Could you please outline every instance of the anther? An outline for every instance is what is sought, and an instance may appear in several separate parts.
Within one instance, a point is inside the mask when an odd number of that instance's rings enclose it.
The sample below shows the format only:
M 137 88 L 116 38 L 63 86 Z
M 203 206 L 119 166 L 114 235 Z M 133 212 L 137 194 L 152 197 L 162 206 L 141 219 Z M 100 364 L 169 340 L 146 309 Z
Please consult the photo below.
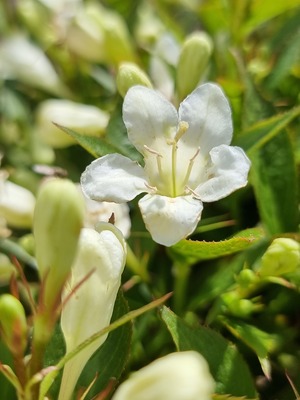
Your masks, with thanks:
M 145 149 L 146 150 L 152 154 L 153 154 L 159 157 L 162 157 L 162 155 L 158 152 L 155 150 L 150 148 L 146 145 L 143 146 Z
M 149 185 L 148 183 L 145 183 L 145 186 L 149 189 L 154 193 L 158 192 L 157 191 L 157 187 Z
M 188 130 L 189 126 L 188 122 L 184 121 L 180 121 L 179 124 L 178 129 L 176 133 L 175 138 L 174 138 L 177 143 L 186 132 Z
M 196 199 L 201 200 L 200 196 L 192 189 L 188 186 L 185 186 L 185 192 L 187 193 L 191 193 Z

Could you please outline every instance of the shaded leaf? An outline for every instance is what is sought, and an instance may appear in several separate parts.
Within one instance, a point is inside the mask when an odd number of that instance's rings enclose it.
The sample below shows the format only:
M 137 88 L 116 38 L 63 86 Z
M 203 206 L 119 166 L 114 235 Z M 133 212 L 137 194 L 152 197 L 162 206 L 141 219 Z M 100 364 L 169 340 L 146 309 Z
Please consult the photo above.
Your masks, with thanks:
M 218 333 L 208 328 L 200 326 L 195 328 L 190 327 L 170 310 L 164 306 L 161 312 L 161 316 L 169 331 L 178 350 L 180 351 L 195 350 L 202 354 L 209 364 L 210 370 L 216 382 L 216 392 L 222 394 L 230 394 L 236 396 L 247 396 L 250 398 L 257 398 L 254 383 L 247 365 L 237 350 L 235 346 L 226 340 Z
M 84 135 L 76 132 L 75 131 L 61 125 L 55 123 L 56 126 L 75 139 L 78 143 L 80 145 L 92 155 L 96 158 L 103 156 L 110 153 L 119 153 L 118 149 L 112 145 L 104 138 L 97 137 Z
M 252 182 L 256 195 L 256 199 L 262 220 L 270 234 L 276 234 L 286 232 L 296 232 L 298 229 L 299 218 L 298 199 L 298 181 L 295 158 L 291 141 L 289 137 L 285 132 L 281 132 L 278 136 L 274 138 L 261 149 L 251 155 L 252 166 L 251 173 Z

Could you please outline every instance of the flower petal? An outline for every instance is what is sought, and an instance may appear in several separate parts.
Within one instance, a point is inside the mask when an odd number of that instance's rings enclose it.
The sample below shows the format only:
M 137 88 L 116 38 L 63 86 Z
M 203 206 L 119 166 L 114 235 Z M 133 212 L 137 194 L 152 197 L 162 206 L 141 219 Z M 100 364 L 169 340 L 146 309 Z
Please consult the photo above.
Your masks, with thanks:
M 196 188 L 195 191 L 199 196 L 203 202 L 210 202 L 218 200 L 227 196 L 234 191 L 242 187 L 246 186 L 248 173 L 250 168 L 250 161 L 242 149 L 238 147 L 222 145 L 211 150 L 210 153 L 211 163 L 207 171 L 207 180 Z
M 188 130 L 179 143 L 185 147 L 195 149 L 199 147 L 202 154 L 207 154 L 213 148 L 222 144 L 230 144 L 232 137 L 232 123 L 230 106 L 222 90 L 218 85 L 208 83 L 197 87 L 181 104 L 179 110 L 179 120 L 188 122 L 189 126 Z
M 138 164 L 130 159 L 119 154 L 109 154 L 92 162 L 85 170 L 81 177 L 81 181 L 82 189 L 85 195 L 93 200 L 102 201 L 109 201 L 119 203 L 130 201 L 142 192 L 147 192 L 147 183 L 143 168 Z
M 193 198 L 192 196 L 182 196 L 173 198 L 159 195 L 150 195 L 148 194 L 139 201 L 139 205 L 146 227 L 150 233 L 154 241 L 165 246 L 171 246 L 192 233 L 196 227 L 200 219 L 203 206 L 202 202 Z
M 156 91 L 142 86 L 137 85 L 130 88 L 125 96 L 123 106 L 123 119 L 128 131 L 128 137 L 135 147 L 143 154 L 145 150 L 144 145 L 160 153 L 164 153 L 165 149 L 170 147 L 166 142 L 167 139 L 173 139 L 176 132 L 178 121 L 178 117 L 177 112 L 173 105 Z

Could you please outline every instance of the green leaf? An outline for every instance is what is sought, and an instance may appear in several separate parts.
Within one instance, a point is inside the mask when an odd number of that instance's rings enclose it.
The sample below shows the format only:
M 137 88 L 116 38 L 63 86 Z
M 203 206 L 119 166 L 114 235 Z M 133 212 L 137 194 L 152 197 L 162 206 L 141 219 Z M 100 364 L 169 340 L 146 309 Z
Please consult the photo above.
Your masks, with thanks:
M 261 148 L 274 137 L 280 134 L 285 127 L 294 119 L 300 115 L 300 105 L 287 112 L 258 122 L 253 125 L 242 133 L 235 137 L 232 144 L 236 146 L 242 147 L 245 151 L 249 153 L 257 150 Z
M 246 396 L 233 396 L 226 394 L 214 394 L 212 397 L 213 400 L 253 400 L 255 399 L 251 399 L 244 397 Z
M 251 179 L 256 195 L 256 199 L 262 220 L 270 234 L 276 234 L 286 232 L 294 232 L 298 231 L 299 216 L 298 201 L 298 181 L 295 158 L 291 141 L 289 137 L 285 132 L 281 132 L 280 134 L 258 151 L 252 154 L 251 159 L 252 163 L 251 174 Z
M 222 394 L 230 394 L 234 396 L 247 396 L 250 398 L 257 398 L 255 387 L 249 370 L 247 365 L 237 350 L 235 346 L 226 340 L 218 333 L 208 328 L 202 326 L 194 328 L 189 326 L 165 306 L 161 310 L 161 316 L 167 327 L 173 339 L 176 346 L 179 351 L 195 350 L 202 354 L 209 364 L 210 370 L 216 382 L 216 392 Z
M 105 137 L 97 137 L 84 135 L 76 132 L 68 128 L 61 125 L 55 123 L 56 126 L 61 129 L 75 139 L 78 143 L 80 145 L 92 155 L 96 158 L 103 156 L 110 153 L 119 153 L 118 149 L 107 141 Z
M 217 242 L 196 241 L 188 240 L 182 240 L 169 249 L 172 256 L 184 258 L 185 261 L 191 264 L 204 260 L 208 260 L 233 254 L 246 249 L 263 237 L 263 231 L 258 228 L 243 230 L 240 233 L 229 239 Z

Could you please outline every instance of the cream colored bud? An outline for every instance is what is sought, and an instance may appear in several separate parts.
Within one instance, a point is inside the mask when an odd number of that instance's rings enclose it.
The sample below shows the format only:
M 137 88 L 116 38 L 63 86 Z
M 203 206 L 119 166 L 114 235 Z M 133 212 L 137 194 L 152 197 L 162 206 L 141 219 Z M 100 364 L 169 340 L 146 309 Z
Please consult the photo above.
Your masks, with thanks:
M 180 101 L 183 99 L 197 87 L 207 67 L 213 48 L 213 44 L 211 39 L 205 32 L 196 32 L 189 36 L 185 41 L 182 48 L 176 72 L 176 81 L 178 97 Z
M 200 354 L 194 351 L 187 351 L 183 352 L 173 353 L 156 360 L 147 366 L 132 374 L 129 379 L 120 385 L 112 399 L 115 400 L 155 400 L 159 399 L 168 400 L 211 400 L 215 385 L 206 361 Z
M 94 334 L 109 325 L 113 310 L 115 301 L 121 282 L 121 276 L 125 264 L 126 256 L 125 242 L 120 231 L 112 225 L 107 223 L 103 223 L 98 226 L 98 232 L 92 229 L 84 228 L 81 232 L 77 256 L 72 268 L 71 276 L 65 288 L 64 297 L 71 295 L 63 308 L 61 316 L 61 326 L 65 339 L 67 353 Z M 59 397 L 59 400 L 70 400 L 74 387 L 83 368 L 91 356 L 102 344 L 106 339 L 106 334 L 80 352 L 65 365 Z M 72 294 L 73 289 L 81 282 L 81 286 Z
M 289 273 L 294 272 L 300 265 L 300 244 L 296 241 L 292 239 L 288 238 L 275 238 L 265 253 L 262 257 L 261 262 L 261 266 L 259 272 L 261 276 L 280 276 Z
M 0 296 L 0 329 L 1 335 L 4 341 L 10 350 L 14 355 L 22 355 L 26 348 L 27 344 L 27 325 L 25 313 L 23 306 L 19 300 L 15 297 L 9 294 L 4 294 Z
M 62 95 L 66 94 L 66 89 L 60 80 L 54 68 L 42 49 L 38 47 L 22 35 L 16 34 L 1 41 L 0 46 L 0 74 L 3 79 L 15 79 L 20 81 L 25 84 L 41 89 L 45 90 L 56 95 Z
M 61 148 L 76 143 L 75 139 L 53 124 L 55 123 L 73 130 L 76 132 L 89 136 L 101 136 L 104 132 L 107 126 L 109 118 L 109 114 L 92 105 L 86 105 L 66 100 L 58 100 L 52 99 L 42 102 L 37 110 L 36 117 L 36 132 L 45 143 L 55 148 Z
M 135 85 L 140 85 L 152 88 L 152 85 L 150 80 L 146 73 L 134 63 L 122 63 L 119 68 L 116 81 L 117 81 L 117 86 L 118 90 L 122 97 L 125 96 L 129 88 Z
M 33 216 L 35 204 L 35 198 L 33 194 L 28 190 L 14 183 L 7 180 L 3 180 L 0 183 L 0 217 L 4 218 L 9 226 L 16 228 L 29 228 L 32 226 Z
M 84 211 L 84 205 L 83 200 L 77 190 L 76 185 L 66 179 L 52 178 L 43 183 L 38 193 L 34 217 L 34 232 L 36 251 L 36 257 L 40 276 L 44 286 L 44 300 L 45 304 L 50 306 L 57 298 L 70 272 L 71 266 L 75 258 L 80 231 L 83 225 Z

